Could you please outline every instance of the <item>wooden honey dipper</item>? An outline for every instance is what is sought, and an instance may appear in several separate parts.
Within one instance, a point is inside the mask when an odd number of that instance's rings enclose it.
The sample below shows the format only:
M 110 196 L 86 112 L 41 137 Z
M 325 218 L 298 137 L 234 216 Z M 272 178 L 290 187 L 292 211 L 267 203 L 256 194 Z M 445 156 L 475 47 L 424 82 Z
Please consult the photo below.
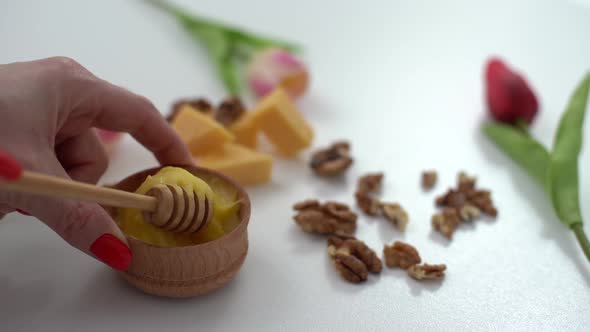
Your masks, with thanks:
M 158 202 L 155 210 L 148 210 L 143 213 L 145 220 L 153 224 L 168 231 L 177 232 L 195 233 L 199 231 L 209 224 L 213 216 L 213 200 L 203 193 L 199 193 L 194 191 L 188 191 L 177 185 L 169 185 L 159 184 L 149 190 L 144 197 L 154 198 Z
M 195 233 L 201 230 L 209 224 L 214 216 L 213 199 L 205 194 L 187 190 L 177 185 L 158 184 L 152 188 L 144 195 L 84 183 L 76 181 L 23 170 L 18 162 L 11 157 L 0 151 L 0 189 L 48 196 L 73 199 L 79 201 L 93 202 L 108 206 L 126 208 L 135 208 L 143 211 L 144 220 L 158 227 L 171 232 Z

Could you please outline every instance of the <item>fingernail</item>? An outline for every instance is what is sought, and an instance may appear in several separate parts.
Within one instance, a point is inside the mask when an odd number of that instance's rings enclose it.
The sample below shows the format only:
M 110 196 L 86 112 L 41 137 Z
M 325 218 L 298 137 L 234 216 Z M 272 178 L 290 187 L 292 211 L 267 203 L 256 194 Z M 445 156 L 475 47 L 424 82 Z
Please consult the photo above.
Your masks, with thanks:
M 15 211 L 19 213 L 27 216 L 31 216 L 31 214 L 23 210 L 19 209 L 15 209 Z
M 0 177 L 2 177 L 6 180 L 11 180 L 11 181 L 19 179 L 22 173 L 22 169 L 19 163 L 11 156 L 4 152 L 0 150 Z
M 114 269 L 122 271 L 127 269 L 131 262 L 132 258 L 132 253 L 128 246 L 112 234 L 103 234 L 91 245 L 90 250 L 98 259 Z

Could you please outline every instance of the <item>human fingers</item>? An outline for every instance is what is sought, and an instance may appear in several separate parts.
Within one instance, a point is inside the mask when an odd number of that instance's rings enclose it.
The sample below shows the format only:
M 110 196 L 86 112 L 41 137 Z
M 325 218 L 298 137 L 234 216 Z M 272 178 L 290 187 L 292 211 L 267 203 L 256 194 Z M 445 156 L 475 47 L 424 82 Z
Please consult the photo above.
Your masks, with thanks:
M 125 237 L 105 210 L 97 204 L 82 202 L 39 195 L 0 190 L 0 200 L 3 204 L 23 210 L 28 212 L 47 225 L 71 245 L 88 254 L 100 260 L 114 269 L 121 270 L 127 269 L 132 259 L 132 254 L 126 242 Z M 19 178 L 22 171 L 18 162 L 4 153 L 0 153 L 0 176 L 3 181 L 14 181 Z M 57 159 L 48 152 L 45 156 L 45 167 L 49 169 L 52 174 L 67 178 L 67 174 Z
M 95 132 L 91 129 L 88 129 L 79 135 L 70 138 L 60 143 L 55 149 L 57 158 L 67 173 L 72 179 L 88 183 L 96 183 L 104 173 L 108 165 L 108 157 L 106 152 Z
M 99 79 L 74 60 L 62 57 L 44 59 L 42 64 L 53 69 L 46 71 L 45 80 L 52 82 L 58 82 L 57 87 L 58 103 L 65 116 L 59 123 L 57 136 L 61 136 L 65 139 L 78 135 L 90 127 L 95 127 L 109 130 L 129 133 L 140 143 L 153 153 L 161 164 L 191 164 L 192 160 L 188 149 L 177 134 L 148 99 L 106 81 Z

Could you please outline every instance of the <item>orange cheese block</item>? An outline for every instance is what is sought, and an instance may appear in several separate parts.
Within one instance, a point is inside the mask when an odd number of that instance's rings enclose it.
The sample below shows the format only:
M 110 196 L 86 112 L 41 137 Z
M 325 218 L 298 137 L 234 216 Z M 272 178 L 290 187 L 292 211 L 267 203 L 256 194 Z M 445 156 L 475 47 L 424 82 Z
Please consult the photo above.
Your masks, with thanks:
M 255 151 L 238 144 L 229 143 L 218 149 L 205 154 L 198 158 L 197 162 L 200 166 L 216 170 L 233 179 L 242 185 L 253 185 L 265 183 L 271 179 L 272 171 L 272 158 L 270 155 Z
M 234 137 L 232 134 L 210 116 L 196 110 L 189 105 L 183 105 L 172 121 L 172 127 L 177 131 L 181 138 L 188 146 L 193 155 L 199 155 L 209 151 L 220 149 L 226 143 L 233 141 Z
M 295 155 L 301 150 L 310 146 L 312 142 L 314 134 L 312 128 L 306 121 L 303 116 L 290 99 L 287 93 L 282 88 L 277 88 L 270 94 L 261 100 L 253 112 L 254 120 L 273 145 L 282 153 L 286 155 Z
M 258 142 L 258 135 L 259 129 L 254 116 L 254 112 L 246 112 L 241 118 L 229 127 L 230 132 L 235 136 L 235 142 L 242 145 L 249 147 L 253 149 L 256 149 Z

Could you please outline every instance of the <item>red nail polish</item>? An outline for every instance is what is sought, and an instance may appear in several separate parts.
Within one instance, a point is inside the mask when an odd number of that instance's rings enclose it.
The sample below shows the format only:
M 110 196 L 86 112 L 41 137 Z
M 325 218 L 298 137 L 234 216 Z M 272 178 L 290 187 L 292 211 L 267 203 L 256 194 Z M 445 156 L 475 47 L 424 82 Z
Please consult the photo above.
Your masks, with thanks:
M 15 180 L 19 179 L 22 173 L 22 169 L 19 163 L 13 158 L 8 154 L 0 150 L 0 176 L 8 180 Z
M 132 259 L 132 253 L 128 246 L 112 234 L 103 234 L 91 245 L 90 250 L 98 259 L 116 270 L 126 270 L 130 264 Z
M 15 211 L 19 213 L 27 216 L 31 216 L 31 214 L 23 210 L 19 209 L 15 209 Z

